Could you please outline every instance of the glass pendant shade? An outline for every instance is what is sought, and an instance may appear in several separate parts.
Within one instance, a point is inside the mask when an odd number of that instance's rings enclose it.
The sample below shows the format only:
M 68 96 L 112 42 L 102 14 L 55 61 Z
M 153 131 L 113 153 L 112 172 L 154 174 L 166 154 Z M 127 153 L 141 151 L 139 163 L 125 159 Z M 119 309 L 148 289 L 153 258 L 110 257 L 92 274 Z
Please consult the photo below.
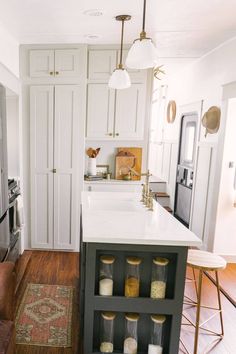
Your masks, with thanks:
M 142 38 L 135 40 L 133 44 L 128 53 L 128 55 L 126 61 L 126 65 L 128 68 L 135 69 L 146 69 L 155 67 L 157 64 L 157 50 L 155 46 L 150 38 L 145 38 L 141 39 Z
M 114 70 L 109 80 L 108 86 L 111 88 L 116 89 L 125 89 L 131 86 L 131 83 L 130 78 L 128 72 L 124 69 L 118 68 Z

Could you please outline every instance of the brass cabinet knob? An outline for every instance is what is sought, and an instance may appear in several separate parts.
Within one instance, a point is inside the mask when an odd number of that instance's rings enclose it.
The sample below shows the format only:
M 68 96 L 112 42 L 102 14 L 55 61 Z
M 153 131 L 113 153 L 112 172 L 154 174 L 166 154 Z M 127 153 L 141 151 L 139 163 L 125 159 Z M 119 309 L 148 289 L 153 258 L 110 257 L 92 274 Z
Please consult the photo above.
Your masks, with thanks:
M 114 134 L 117 136 L 119 136 L 119 133 Z
M 53 73 L 55 72 L 51 71 L 49 73 L 51 76 L 55 74 Z
M 51 171 L 54 173 L 56 173 L 56 169 L 55 168 Z
M 54 73 L 57 75 L 59 75 L 59 72 L 57 71 Z

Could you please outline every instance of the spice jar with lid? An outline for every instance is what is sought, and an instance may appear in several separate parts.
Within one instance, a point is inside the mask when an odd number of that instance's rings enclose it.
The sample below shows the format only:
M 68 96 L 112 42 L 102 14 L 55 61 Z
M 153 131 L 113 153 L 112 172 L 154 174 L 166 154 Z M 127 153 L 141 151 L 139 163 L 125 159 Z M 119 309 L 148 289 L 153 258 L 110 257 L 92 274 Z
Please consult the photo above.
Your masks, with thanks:
M 135 257 L 127 257 L 126 260 L 126 270 L 125 289 L 125 296 L 128 297 L 138 297 L 139 295 L 140 281 L 140 276 L 139 267 L 141 262 L 141 258 Z
M 100 258 L 99 278 L 99 295 L 106 296 L 112 296 L 113 294 L 113 264 L 115 260 L 115 257 L 110 255 L 102 255 Z
M 151 318 L 152 323 L 151 326 L 151 333 L 150 340 L 148 348 L 148 354 L 162 354 L 163 352 L 163 330 L 164 324 L 166 320 L 166 317 L 162 315 L 152 315 Z
M 123 350 L 124 354 L 137 354 L 138 344 L 137 330 L 138 324 L 139 315 L 134 313 L 129 313 L 125 315 L 125 320 L 126 322 L 125 327 L 125 331 L 124 348 Z
M 114 347 L 113 343 L 114 331 L 114 321 L 116 316 L 115 313 L 111 312 L 103 312 L 101 315 L 100 337 L 100 352 L 105 353 L 113 353 Z
M 165 298 L 166 291 L 167 275 L 169 259 L 157 257 L 153 259 L 152 270 L 152 275 L 151 286 L 150 297 L 154 299 L 161 299 Z

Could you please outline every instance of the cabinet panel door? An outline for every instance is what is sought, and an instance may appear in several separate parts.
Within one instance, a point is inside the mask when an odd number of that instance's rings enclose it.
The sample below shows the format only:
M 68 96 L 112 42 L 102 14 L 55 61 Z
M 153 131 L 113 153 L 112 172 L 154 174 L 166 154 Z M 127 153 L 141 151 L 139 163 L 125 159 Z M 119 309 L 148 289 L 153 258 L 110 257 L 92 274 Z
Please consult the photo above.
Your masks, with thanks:
M 87 105 L 87 137 L 92 138 L 113 139 L 113 133 L 114 111 L 114 105 L 115 91 L 108 88 L 107 84 L 97 84 L 88 84 Z
M 62 77 L 80 76 L 79 75 L 80 71 L 79 60 L 79 50 L 77 49 L 71 49 L 73 50 L 67 49 L 63 49 L 65 50 L 55 50 L 55 76 Z
M 79 221 L 78 200 L 79 200 L 78 191 L 78 167 L 79 163 L 78 158 L 78 144 L 79 114 L 79 87 L 75 85 L 69 85 L 65 86 L 55 86 L 55 121 L 54 125 L 55 129 L 54 138 L 54 167 L 57 171 L 54 174 L 54 249 L 75 249 L 76 237 L 79 237 L 78 225 Z
M 52 77 L 54 74 L 54 50 L 31 50 L 30 53 L 30 77 L 41 77 L 43 78 L 48 77 Z
M 118 139 L 142 139 L 143 137 L 144 124 L 145 114 L 145 99 L 144 84 L 133 84 L 130 88 L 123 90 L 117 90 L 116 95 L 115 121 L 115 137 Z
M 111 74 L 116 67 L 116 58 L 117 54 L 116 50 L 90 50 L 89 53 L 89 63 L 88 78 L 91 79 L 102 79 L 109 80 L 109 78 Z
M 191 221 L 190 228 L 200 239 L 204 240 L 205 225 L 206 219 L 207 206 L 209 185 L 210 173 L 212 157 L 212 146 L 198 146 L 197 156 L 196 171 L 194 192 L 192 204 L 192 216 Z
M 53 248 L 53 171 L 52 173 L 53 165 L 53 92 L 54 90 L 52 86 L 35 86 L 30 89 L 30 133 L 31 140 L 30 144 L 31 158 L 31 246 L 34 248 Z

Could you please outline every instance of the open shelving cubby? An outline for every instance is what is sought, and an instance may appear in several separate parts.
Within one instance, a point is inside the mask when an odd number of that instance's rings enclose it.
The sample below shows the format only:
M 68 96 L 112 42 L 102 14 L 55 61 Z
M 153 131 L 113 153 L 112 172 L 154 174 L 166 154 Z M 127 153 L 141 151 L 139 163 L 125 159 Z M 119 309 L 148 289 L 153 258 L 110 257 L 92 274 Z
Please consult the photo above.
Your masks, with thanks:
M 82 243 L 81 268 L 81 286 L 80 290 L 81 298 L 81 318 L 83 330 L 83 338 L 84 354 L 99 354 L 100 322 L 101 313 L 106 311 L 115 312 L 116 316 L 114 327 L 114 353 L 123 353 L 123 345 L 125 330 L 125 313 L 137 312 L 140 316 L 138 323 L 138 354 L 147 354 L 150 334 L 150 316 L 154 314 L 166 316 L 166 322 L 164 328 L 164 335 L 163 354 L 178 354 L 182 309 L 186 266 L 187 251 L 187 247 L 156 245 L 111 244 L 105 243 Z M 166 299 L 150 299 L 150 293 L 152 264 L 152 260 L 156 257 L 163 257 L 169 259 L 166 293 Z M 142 262 L 140 266 L 140 296 L 137 298 L 128 298 L 124 296 L 124 292 L 126 257 L 133 256 L 142 258 Z M 113 296 L 102 296 L 98 295 L 99 283 L 99 259 L 101 255 L 111 255 L 115 256 L 113 275 L 114 286 L 113 289 Z

